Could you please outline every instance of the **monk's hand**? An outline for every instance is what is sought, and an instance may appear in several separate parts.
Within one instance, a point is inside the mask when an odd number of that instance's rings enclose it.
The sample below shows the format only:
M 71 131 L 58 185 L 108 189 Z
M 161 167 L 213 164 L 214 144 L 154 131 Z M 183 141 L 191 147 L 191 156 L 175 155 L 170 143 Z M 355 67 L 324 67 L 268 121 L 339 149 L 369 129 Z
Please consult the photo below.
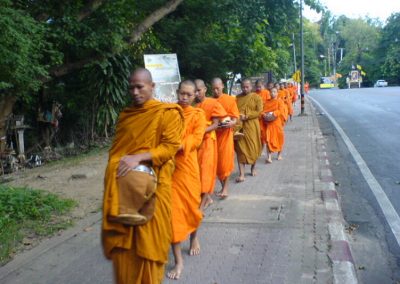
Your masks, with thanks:
M 234 128 L 236 125 L 236 120 L 232 120 L 224 127 L 229 128 Z
M 243 114 L 240 114 L 240 120 L 242 121 L 246 121 L 248 119 L 247 115 Z
M 120 161 L 117 172 L 117 176 L 125 176 L 131 169 L 136 167 L 137 166 L 138 166 L 141 161 L 140 156 L 138 155 L 125 155 L 127 156 L 123 156 Z

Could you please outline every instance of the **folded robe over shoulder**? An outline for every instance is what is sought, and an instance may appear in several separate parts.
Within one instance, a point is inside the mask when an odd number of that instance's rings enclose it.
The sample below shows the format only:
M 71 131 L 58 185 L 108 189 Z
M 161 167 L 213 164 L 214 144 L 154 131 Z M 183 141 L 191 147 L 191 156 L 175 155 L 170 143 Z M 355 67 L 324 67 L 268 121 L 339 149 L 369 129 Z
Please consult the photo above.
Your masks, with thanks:
M 114 259 L 113 251 L 133 251 L 135 256 L 135 267 L 152 267 L 151 262 L 161 263 L 163 267 L 167 261 L 172 232 L 171 227 L 171 180 L 174 167 L 173 158 L 180 146 L 184 127 L 183 111 L 179 105 L 162 103 L 155 100 L 150 100 L 140 107 L 128 107 L 120 115 L 113 144 L 109 154 L 109 159 L 105 175 L 105 188 L 103 204 L 102 240 L 105 257 Z M 156 200 L 154 216 L 148 223 L 135 227 L 109 222 L 107 218 L 108 214 L 115 217 L 118 213 L 118 202 L 117 169 L 121 158 L 126 155 L 134 154 L 150 152 L 152 156 L 152 165 L 157 174 L 158 179 L 156 195 Z M 152 272 L 140 270 L 139 272 L 151 275 Z M 140 275 L 136 277 L 140 279 Z
M 215 183 L 217 171 L 218 155 L 217 140 L 215 130 L 204 135 L 203 141 L 198 151 L 198 159 L 200 167 L 201 185 L 201 193 L 207 193 L 212 194 L 214 190 Z M 203 109 L 205 113 L 207 124 L 208 126 L 212 124 L 212 119 L 218 118 L 219 119 L 226 117 L 227 113 L 223 107 L 216 99 L 212 98 L 205 98 L 202 102 L 197 104 L 196 107 Z
M 202 214 L 199 208 L 201 200 L 201 190 L 200 171 L 197 156 L 199 147 L 202 142 L 206 126 L 205 112 L 201 109 L 189 106 L 184 108 L 185 124 L 185 129 L 182 142 L 183 150 L 178 152 L 175 157 L 176 165 L 172 180 L 172 232 L 173 230 L 172 242 L 175 243 L 184 241 L 190 233 L 194 232 L 199 226 L 202 219 Z
M 229 177 L 234 168 L 234 151 L 233 132 L 233 128 L 223 129 L 221 128 L 216 131 L 217 135 L 218 158 L 217 175 L 220 180 L 224 180 Z M 223 107 L 227 113 L 230 118 L 239 118 L 239 113 L 235 98 L 226 94 L 222 94 L 217 100 Z

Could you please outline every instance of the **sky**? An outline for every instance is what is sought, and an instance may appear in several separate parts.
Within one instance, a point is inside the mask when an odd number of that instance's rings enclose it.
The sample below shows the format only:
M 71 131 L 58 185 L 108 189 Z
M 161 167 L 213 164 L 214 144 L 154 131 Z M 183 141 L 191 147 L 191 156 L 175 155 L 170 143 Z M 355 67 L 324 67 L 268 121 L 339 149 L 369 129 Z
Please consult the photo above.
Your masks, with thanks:
M 400 12 L 400 0 L 334 0 L 319 0 L 335 16 L 345 15 L 350 18 L 363 18 L 367 16 L 371 18 L 379 18 L 383 23 L 393 12 Z M 316 12 L 309 9 L 306 5 L 304 11 L 304 16 L 312 21 L 317 21 L 321 18 L 321 14 L 318 15 Z

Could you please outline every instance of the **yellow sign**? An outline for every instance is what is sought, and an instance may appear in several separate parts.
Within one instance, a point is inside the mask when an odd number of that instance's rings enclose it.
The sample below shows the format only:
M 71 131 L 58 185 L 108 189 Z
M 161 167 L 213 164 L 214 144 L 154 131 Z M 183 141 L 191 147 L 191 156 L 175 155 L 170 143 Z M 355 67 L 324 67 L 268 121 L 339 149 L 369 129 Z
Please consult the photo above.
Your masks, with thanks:
M 292 78 L 295 82 L 300 83 L 301 81 L 301 72 L 302 71 L 298 70 L 292 75 Z
M 320 83 L 320 87 L 321 89 L 334 88 L 334 84 L 332 83 L 322 83 L 321 85 Z

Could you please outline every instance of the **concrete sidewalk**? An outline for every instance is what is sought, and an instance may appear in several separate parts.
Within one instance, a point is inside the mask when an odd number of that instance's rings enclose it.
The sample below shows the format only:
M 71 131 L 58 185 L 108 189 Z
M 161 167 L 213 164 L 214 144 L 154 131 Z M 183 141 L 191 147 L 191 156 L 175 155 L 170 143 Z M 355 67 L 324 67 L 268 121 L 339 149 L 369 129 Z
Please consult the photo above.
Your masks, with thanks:
M 217 200 L 207 209 L 207 213 L 199 232 L 202 247 L 200 256 L 193 257 L 187 256 L 188 242 L 183 244 L 185 267 L 180 281 L 165 280 L 165 283 L 305 283 L 355 283 L 356 281 L 350 250 L 345 239 L 341 215 L 329 170 L 329 165 L 323 154 L 323 140 L 312 107 L 306 103 L 306 116 L 295 116 L 286 128 L 286 142 L 282 161 L 273 160 L 273 164 L 264 164 L 265 156 L 261 156 L 257 169 L 258 173 L 256 177 L 246 176 L 246 181 L 235 185 L 236 172 L 231 178 L 230 196 L 224 201 Z M 100 214 L 92 216 L 79 226 L 54 239 L 42 244 L 24 255 L 19 255 L 16 259 L 0 269 L 0 283 L 112 283 L 112 273 L 111 264 L 102 255 L 99 238 Z M 166 269 L 171 269 L 173 260 L 172 255 Z M 299 101 L 295 110 L 299 111 Z

